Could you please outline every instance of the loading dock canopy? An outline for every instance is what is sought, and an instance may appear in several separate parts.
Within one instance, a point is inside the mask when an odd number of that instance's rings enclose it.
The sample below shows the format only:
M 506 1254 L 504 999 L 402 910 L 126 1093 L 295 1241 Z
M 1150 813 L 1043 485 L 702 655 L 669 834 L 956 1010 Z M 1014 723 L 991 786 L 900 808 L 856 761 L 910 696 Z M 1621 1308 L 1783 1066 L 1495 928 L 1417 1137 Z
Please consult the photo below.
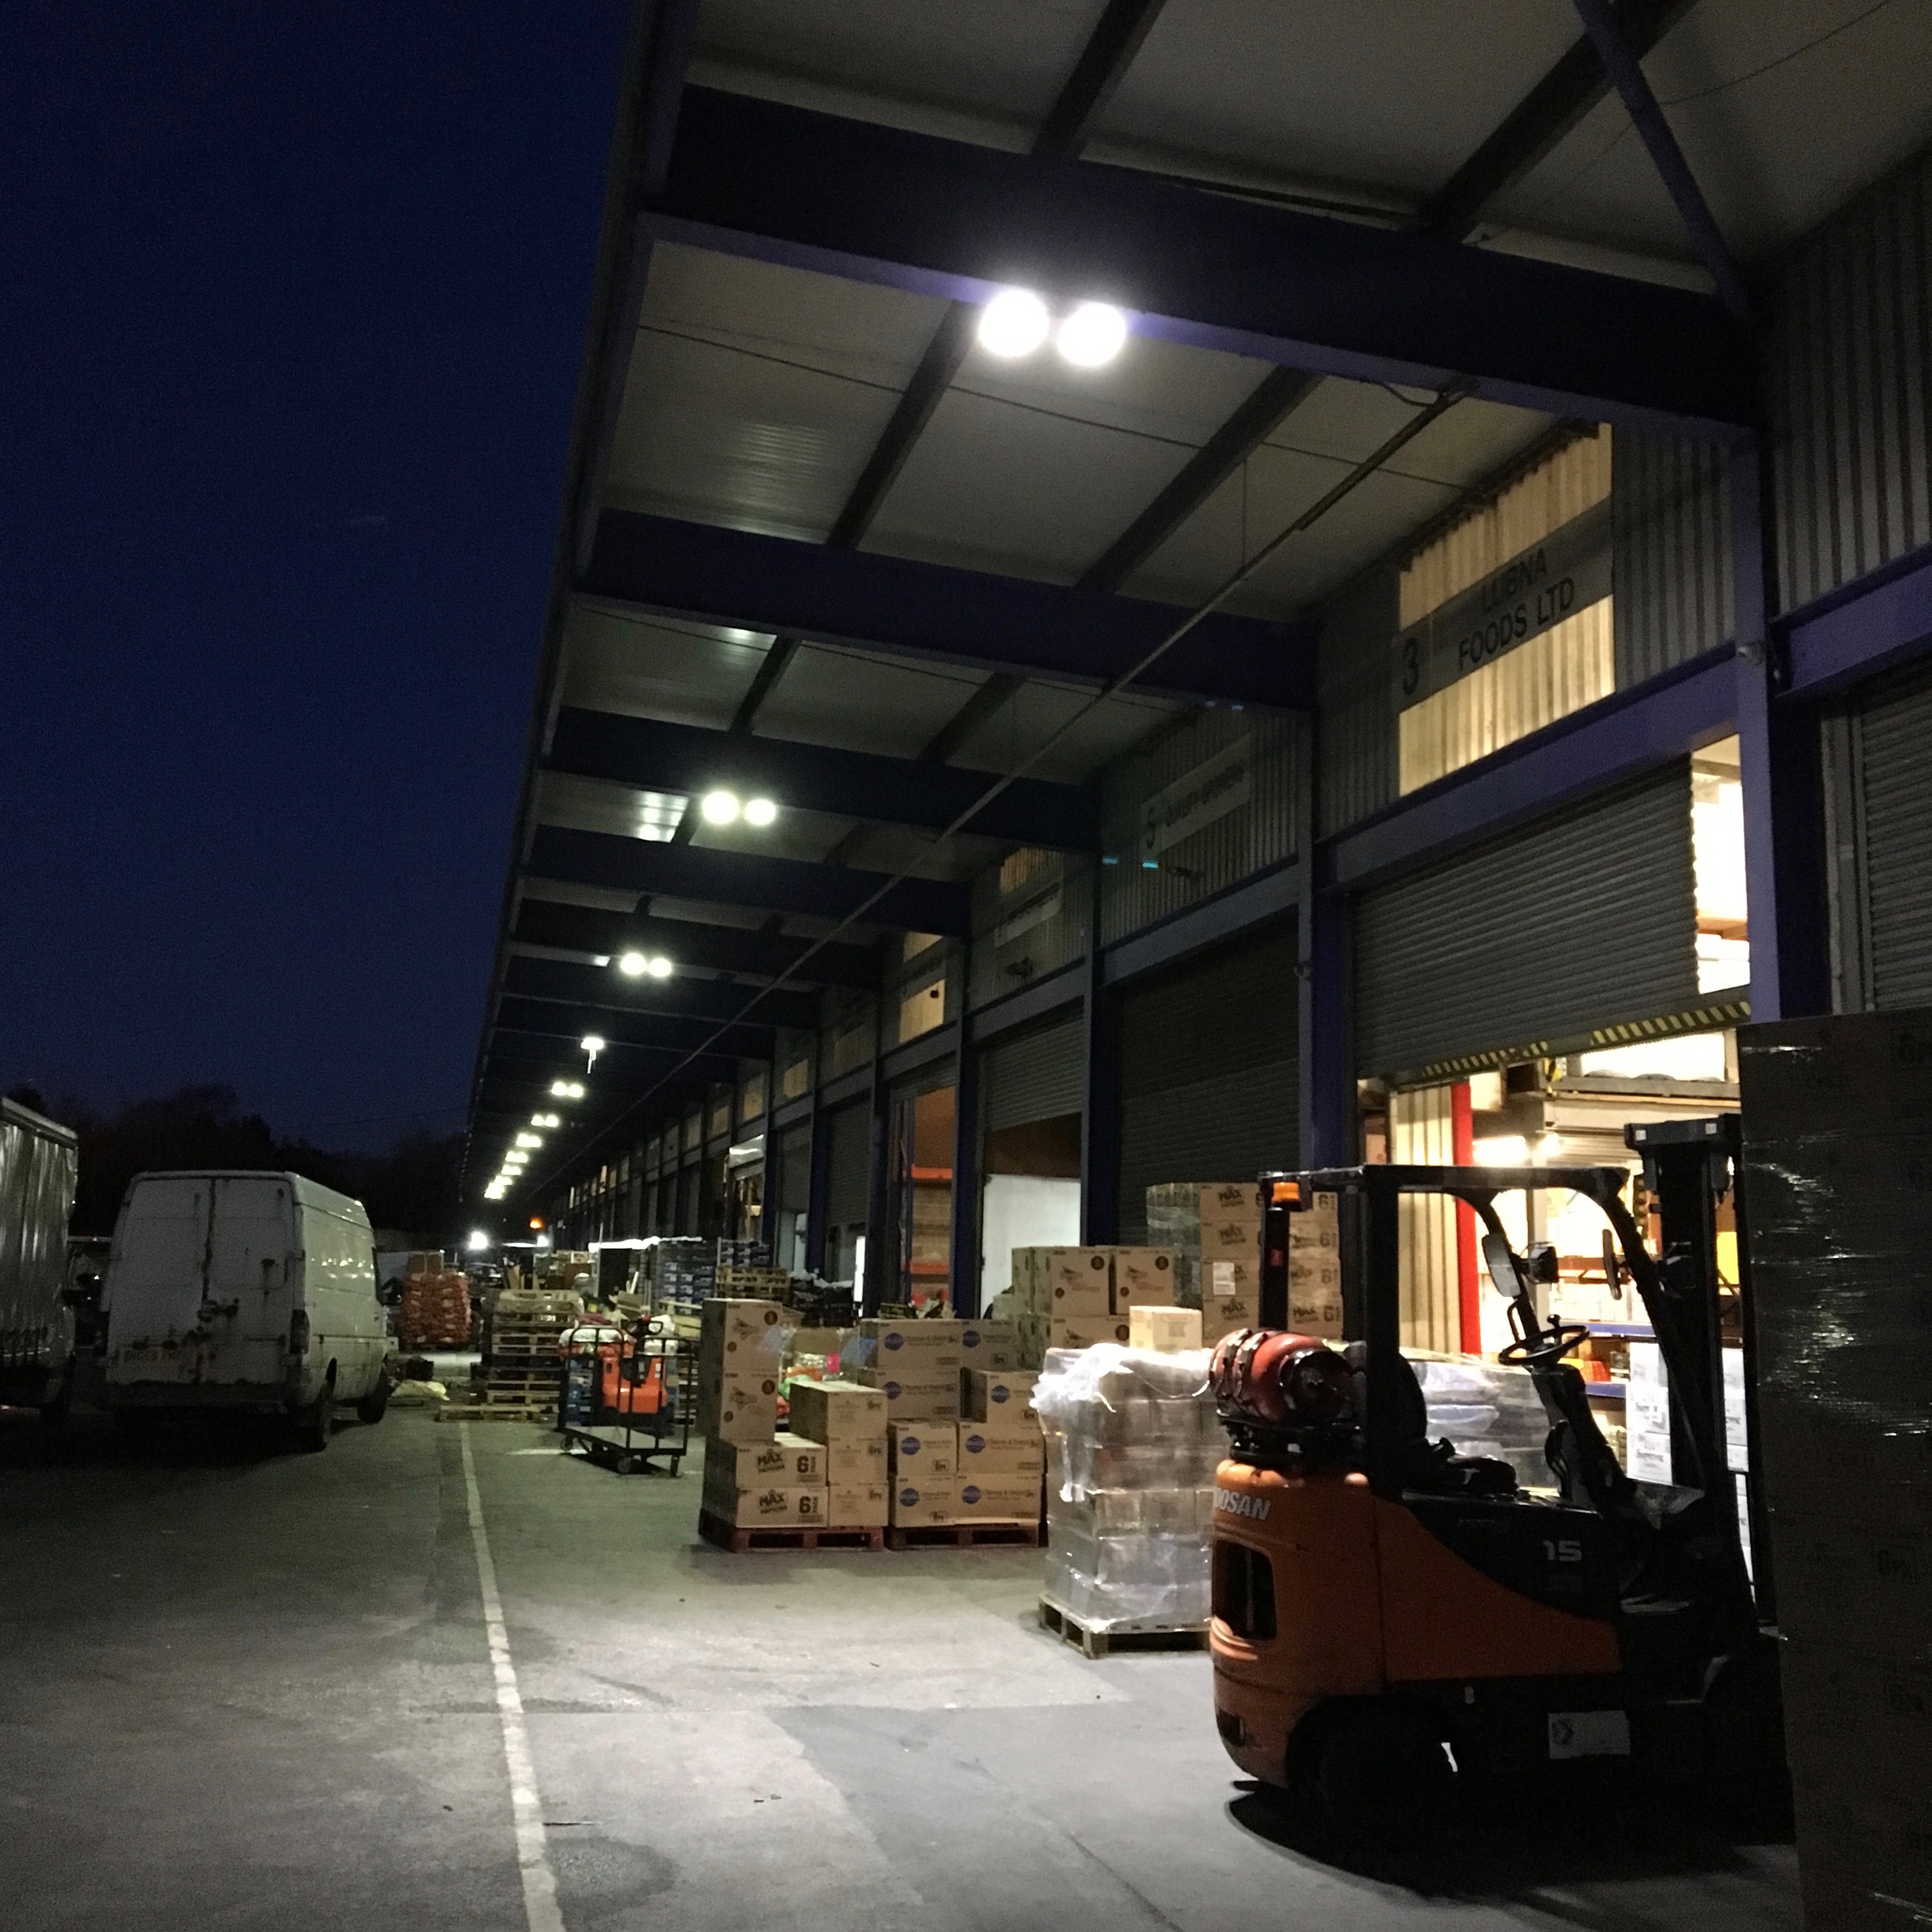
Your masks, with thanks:
M 802 1025 L 825 990 L 878 987 L 897 934 L 968 932 L 970 881 L 1018 847 L 1095 851 L 1100 773 L 1192 708 L 1312 706 L 1315 621 L 1326 600 L 1571 418 L 1720 439 L 1754 418 L 1742 337 L 1570 9 L 1549 0 L 1492 0 L 1480 32 L 1436 0 L 641 0 L 626 71 L 543 660 L 472 1102 L 470 1177 L 479 1186 L 561 1079 L 586 1090 L 526 1170 L 528 1192 L 610 1159 Z M 1700 175 L 1725 238 L 1747 263 L 1787 245 L 1924 138 L 1932 28 L 1922 9 L 1886 8 L 1834 39 L 1810 0 L 1622 0 L 1615 12 Z M 1057 320 L 1090 299 L 1126 312 L 1126 346 L 1106 367 L 1078 367 L 1052 348 L 1002 358 L 976 340 L 982 304 L 1007 286 L 1036 290 Z M 1067 722 L 1265 542 L 1347 482 L 1346 491 L 1144 676 Z M 774 802 L 773 823 L 707 823 L 697 801 L 716 788 Z M 1024 776 L 948 837 L 986 783 L 1024 765 Z M 1448 387 L 1460 398 L 1363 473 Z M 668 980 L 624 974 L 631 952 L 670 962 Z

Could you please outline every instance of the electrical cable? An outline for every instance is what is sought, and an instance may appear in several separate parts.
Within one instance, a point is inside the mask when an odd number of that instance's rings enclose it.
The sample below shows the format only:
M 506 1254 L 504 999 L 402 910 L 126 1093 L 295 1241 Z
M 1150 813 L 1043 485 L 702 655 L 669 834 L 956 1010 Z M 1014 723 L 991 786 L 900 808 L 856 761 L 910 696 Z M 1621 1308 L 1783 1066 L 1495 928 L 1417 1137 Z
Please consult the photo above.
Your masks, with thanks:
M 1310 526 L 1362 483 L 1381 470 L 1388 459 L 1474 391 L 1474 382 L 1459 378 L 1306 509 L 1296 516 L 1129 668 L 1106 682 L 1012 770 L 997 778 L 982 794 L 930 839 L 934 849 L 964 829 L 988 805 L 1043 760 L 1093 710 L 1137 680 L 1254 576 L 1292 538 Z M 518 1190 L 525 1194 L 549 1186 L 727 1035 L 770 994 L 785 987 L 810 959 L 916 874 L 910 866 L 891 875 L 806 950 L 772 983 L 754 992 L 743 1006 L 602 1127 L 567 1160 Z

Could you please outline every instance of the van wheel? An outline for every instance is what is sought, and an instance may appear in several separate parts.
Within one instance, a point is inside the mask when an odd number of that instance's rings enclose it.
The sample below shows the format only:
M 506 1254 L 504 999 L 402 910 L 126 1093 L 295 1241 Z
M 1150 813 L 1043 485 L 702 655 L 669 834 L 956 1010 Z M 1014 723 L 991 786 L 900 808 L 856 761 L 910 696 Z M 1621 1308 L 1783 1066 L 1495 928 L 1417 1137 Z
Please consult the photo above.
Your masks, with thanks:
M 387 1375 L 381 1375 L 372 1390 L 356 1403 L 356 1414 L 363 1424 L 374 1426 L 381 1421 L 388 1405 L 392 1387 Z
M 332 1432 L 335 1401 L 333 1382 L 326 1384 L 315 1403 L 298 1414 L 296 1424 L 298 1443 L 305 1452 L 318 1453 L 328 1448 Z

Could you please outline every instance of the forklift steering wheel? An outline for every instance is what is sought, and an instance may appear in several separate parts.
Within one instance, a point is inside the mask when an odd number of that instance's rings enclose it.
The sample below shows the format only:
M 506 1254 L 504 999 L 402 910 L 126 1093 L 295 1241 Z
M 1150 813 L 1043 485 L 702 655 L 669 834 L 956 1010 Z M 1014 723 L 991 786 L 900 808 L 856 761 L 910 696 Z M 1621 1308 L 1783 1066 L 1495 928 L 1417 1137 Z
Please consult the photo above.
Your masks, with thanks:
M 1527 1366 L 1559 1359 L 1590 1337 L 1590 1330 L 1587 1324 L 1557 1322 L 1546 1331 L 1508 1343 L 1498 1352 L 1498 1362 L 1509 1366 Z

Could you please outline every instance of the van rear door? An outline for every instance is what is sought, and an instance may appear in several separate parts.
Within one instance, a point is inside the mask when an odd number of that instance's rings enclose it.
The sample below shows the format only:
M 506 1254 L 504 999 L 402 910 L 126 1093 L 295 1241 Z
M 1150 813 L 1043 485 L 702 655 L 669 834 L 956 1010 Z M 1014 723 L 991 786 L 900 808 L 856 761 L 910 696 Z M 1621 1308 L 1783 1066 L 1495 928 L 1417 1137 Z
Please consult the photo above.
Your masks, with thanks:
M 198 1352 L 187 1340 L 196 1329 L 198 1309 L 203 1296 L 212 1182 L 208 1176 L 154 1176 L 136 1180 L 125 1199 L 112 1247 L 107 1279 L 110 1324 L 108 1378 L 112 1382 L 193 1380 Z
M 292 1280 L 299 1273 L 294 1204 L 290 1182 L 282 1175 L 220 1176 L 213 1184 L 212 1226 L 204 1298 L 197 1311 L 206 1342 L 202 1381 L 272 1384 L 280 1382 L 286 1364 L 284 1352 L 294 1305 Z

